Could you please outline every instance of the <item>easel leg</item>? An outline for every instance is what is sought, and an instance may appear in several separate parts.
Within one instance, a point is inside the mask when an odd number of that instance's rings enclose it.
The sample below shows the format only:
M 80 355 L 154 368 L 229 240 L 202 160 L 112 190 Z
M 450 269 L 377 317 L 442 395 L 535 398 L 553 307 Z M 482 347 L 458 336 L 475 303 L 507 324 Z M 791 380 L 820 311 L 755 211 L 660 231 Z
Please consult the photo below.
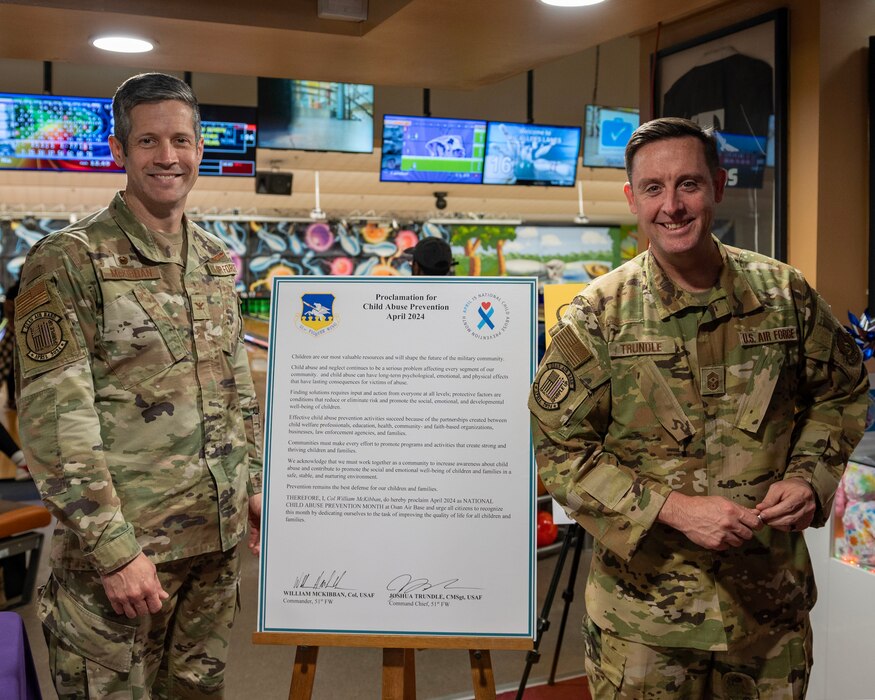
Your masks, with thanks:
M 415 700 L 416 695 L 415 682 L 415 662 L 413 649 L 389 648 L 383 648 L 382 700 Z
M 548 685 L 554 685 L 558 664 L 571 603 L 573 602 L 577 576 L 585 537 L 585 532 L 581 527 L 575 526 L 576 536 L 575 547 L 566 588 L 562 595 L 565 602 L 560 623 L 550 674 L 548 680 Z
M 297 646 L 289 695 L 289 700 L 310 700 L 312 693 L 315 676 L 318 651 L 318 646 Z
M 489 650 L 469 650 L 469 655 L 470 659 L 475 700 L 495 700 L 496 694 L 493 670 L 491 663 L 491 656 Z

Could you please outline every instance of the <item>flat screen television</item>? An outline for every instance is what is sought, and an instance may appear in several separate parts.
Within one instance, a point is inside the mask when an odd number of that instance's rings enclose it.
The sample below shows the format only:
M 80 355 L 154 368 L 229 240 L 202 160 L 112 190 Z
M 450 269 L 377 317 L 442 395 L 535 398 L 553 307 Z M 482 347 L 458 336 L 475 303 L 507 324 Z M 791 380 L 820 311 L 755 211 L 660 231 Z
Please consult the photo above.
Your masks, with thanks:
M 0 170 L 48 170 L 72 172 L 122 172 L 113 160 L 108 143 L 113 124 L 111 102 L 109 98 L 97 98 L 0 93 Z
M 498 122 L 488 122 L 487 130 L 483 184 L 573 186 L 575 182 L 581 131 L 580 127 Z
M 625 168 L 624 158 L 625 148 L 633 132 L 639 125 L 639 113 L 637 109 L 608 107 L 597 105 L 586 105 L 583 150 L 583 167 Z
M 477 184 L 482 183 L 486 130 L 486 122 L 482 120 L 470 120 L 414 116 L 384 115 L 383 122 L 380 180 L 386 182 L 401 182 Z
M 204 152 L 199 172 L 203 176 L 235 176 L 254 177 L 256 168 L 256 109 L 251 107 L 242 107 L 218 105 L 200 105 L 202 132 L 204 140 Z
M 316 151 L 334 151 L 356 153 L 369 153 L 373 151 L 374 129 L 374 85 L 268 78 L 260 78 L 258 80 L 258 146 L 262 148 Z

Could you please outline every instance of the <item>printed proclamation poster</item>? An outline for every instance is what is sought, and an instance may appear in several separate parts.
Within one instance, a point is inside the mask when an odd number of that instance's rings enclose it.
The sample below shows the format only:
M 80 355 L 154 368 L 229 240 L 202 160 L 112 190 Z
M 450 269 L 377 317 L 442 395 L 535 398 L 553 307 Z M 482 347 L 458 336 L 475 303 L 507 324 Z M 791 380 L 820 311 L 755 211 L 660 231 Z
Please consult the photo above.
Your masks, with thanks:
M 285 278 L 274 279 L 271 319 L 265 437 L 265 477 L 259 610 L 259 632 L 377 634 L 533 638 L 535 610 L 533 521 L 536 489 L 526 400 L 535 367 L 536 280 L 532 278 Z

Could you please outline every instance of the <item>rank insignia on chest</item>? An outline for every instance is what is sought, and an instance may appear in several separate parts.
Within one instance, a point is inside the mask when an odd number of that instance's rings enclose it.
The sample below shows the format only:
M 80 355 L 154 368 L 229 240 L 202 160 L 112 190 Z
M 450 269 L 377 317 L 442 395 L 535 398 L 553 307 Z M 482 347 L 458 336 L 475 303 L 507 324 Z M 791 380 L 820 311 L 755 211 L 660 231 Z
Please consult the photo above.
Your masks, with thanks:
M 192 318 L 195 320 L 206 320 L 211 318 L 209 306 L 206 294 L 192 294 L 190 298 L 191 300 Z
M 700 392 L 702 396 L 722 396 L 725 392 L 725 366 L 710 366 L 700 368 Z

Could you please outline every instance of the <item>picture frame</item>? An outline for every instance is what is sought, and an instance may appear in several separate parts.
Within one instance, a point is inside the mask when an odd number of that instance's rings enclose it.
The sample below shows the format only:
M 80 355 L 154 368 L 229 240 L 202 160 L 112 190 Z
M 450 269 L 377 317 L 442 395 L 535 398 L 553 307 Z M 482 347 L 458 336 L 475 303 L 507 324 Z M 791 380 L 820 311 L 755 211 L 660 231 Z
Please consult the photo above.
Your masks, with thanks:
M 787 10 L 782 8 L 658 51 L 653 56 L 653 116 L 675 116 L 689 118 L 704 126 L 714 127 L 717 136 L 721 164 L 729 174 L 723 200 L 717 207 L 713 228 L 715 235 L 726 244 L 748 249 L 785 261 L 787 257 L 786 223 L 787 217 L 787 98 L 788 28 Z

